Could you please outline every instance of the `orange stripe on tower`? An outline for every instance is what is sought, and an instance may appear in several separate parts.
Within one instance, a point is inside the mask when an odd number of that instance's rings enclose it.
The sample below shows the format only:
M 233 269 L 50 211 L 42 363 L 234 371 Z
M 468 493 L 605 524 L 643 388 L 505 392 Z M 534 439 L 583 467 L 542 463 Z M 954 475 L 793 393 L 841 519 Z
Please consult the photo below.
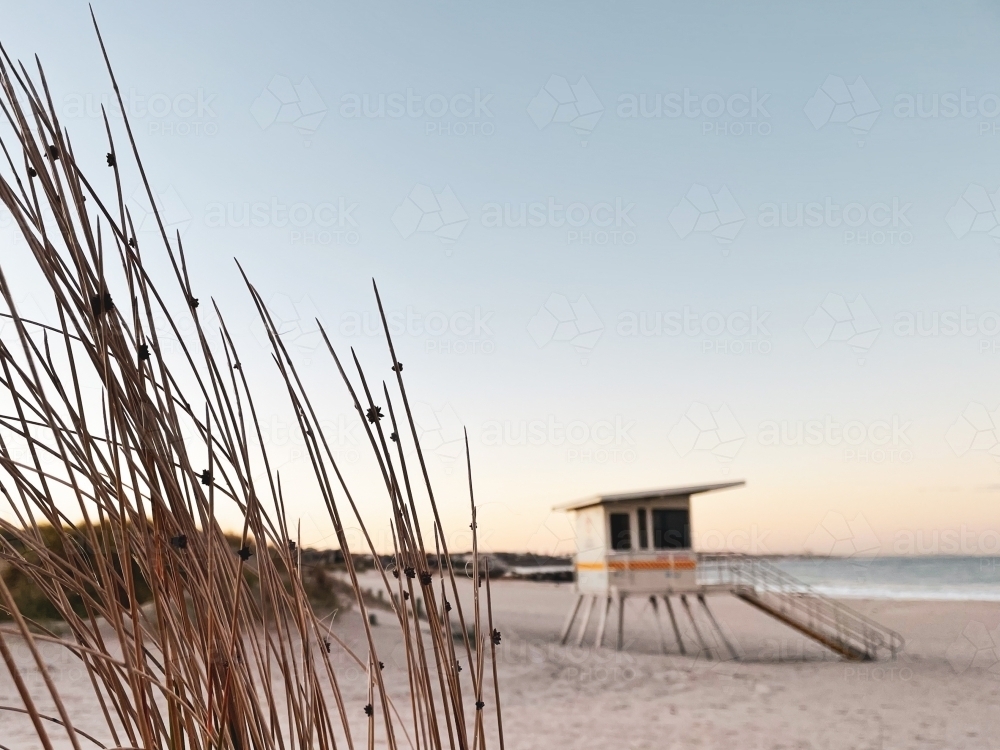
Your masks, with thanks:
M 614 560 L 606 562 L 576 562 L 576 569 L 583 571 L 599 571 L 607 568 L 613 571 L 638 570 L 696 570 L 696 560 L 685 559 L 683 560 L 647 560 L 625 561 Z

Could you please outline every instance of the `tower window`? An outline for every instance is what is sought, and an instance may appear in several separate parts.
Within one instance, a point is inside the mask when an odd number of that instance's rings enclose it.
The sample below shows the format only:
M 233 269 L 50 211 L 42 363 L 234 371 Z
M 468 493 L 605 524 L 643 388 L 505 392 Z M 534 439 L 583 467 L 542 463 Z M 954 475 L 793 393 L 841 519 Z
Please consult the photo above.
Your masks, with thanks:
M 630 515 L 627 513 L 611 513 L 609 516 L 610 520 L 611 540 L 611 547 L 615 550 L 627 550 L 631 549 Z
M 653 519 L 653 541 L 655 549 L 687 549 L 691 548 L 690 534 L 689 511 L 685 509 L 654 509 L 652 513 Z

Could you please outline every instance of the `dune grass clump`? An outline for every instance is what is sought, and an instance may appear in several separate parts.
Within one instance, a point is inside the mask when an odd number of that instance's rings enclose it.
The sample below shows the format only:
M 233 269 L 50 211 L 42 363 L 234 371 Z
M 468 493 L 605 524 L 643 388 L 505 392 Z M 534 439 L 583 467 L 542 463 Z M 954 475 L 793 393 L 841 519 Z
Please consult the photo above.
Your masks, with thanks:
M 337 604 L 342 594 L 322 575 L 303 569 L 296 523 L 286 515 L 282 479 L 266 451 L 255 400 L 265 376 L 245 366 L 204 280 L 190 277 L 181 238 L 167 233 L 136 148 L 125 106 L 121 134 L 105 118 L 107 152 L 78 154 L 57 115 L 41 65 L 32 73 L 0 49 L 0 200 L 12 216 L 22 242 L 0 253 L 0 567 L 1 656 L 23 706 L 0 706 L 2 718 L 28 717 L 43 748 L 51 748 L 56 732 L 74 747 L 153 748 L 486 748 L 488 722 L 503 748 L 495 654 L 500 635 L 493 627 L 487 582 L 485 607 L 475 588 L 473 611 L 463 613 L 453 567 L 429 567 L 428 556 L 450 561 L 441 520 L 384 313 L 387 382 L 370 383 L 355 356 L 342 360 L 323 331 L 324 346 L 343 379 L 346 396 L 360 415 L 385 490 L 383 511 L 391 523 L 395 548 L 390 566 L 378 556 L 299 373 L 256 287 L 244 274 L 249 306 L 267 331 L 276 380 L 305 441 L 312 492 L 333 523 L 349 584 L 343 594 L 360 615 L 364 646 L 349 652 L 366 673 L 367 702 L 362 709 L 345 700 L 334 664 L 338 650 L 347 649 L 317 612 L 317 595 Z M 345 529 L 359 527 L 386 593 L 387 619 L 399 630 L 405 665 L 384 671 Z M 61 645 L 82 667 L 100 713 L 101 736 L 78 729 L 39 648 L 40 643 Z M 12 257 L 36 271 L 45 289 L 46 323 L 21 316 L 19 289 L 3 268 Z M 138 175 L 158 230 L 156 242 L 140 241 L 121 188 L 125 170 Z M 243 526 L 233 540 L 217 521 L 221 507 L 237 510 Z M 21 675 L 35 669 L 45 690 L 33 693 Z M 63 619 L 65 638 L 48 631 L 42 620 Z M 193 321 L 194 334 L 184 338 L 177 327 L 180 319 Z M 477 529 L 467 446 L 474 546 Z M 100 180 L 89 180 L 83 167 L 108 170 Z M 163 329 L 170 331 L 180 348 L 162 346 Z M 169 273 L 158 279 L 148 270 L 164 261 Z M 451 636 L 453 622 L 465 636 L 457 644 Z

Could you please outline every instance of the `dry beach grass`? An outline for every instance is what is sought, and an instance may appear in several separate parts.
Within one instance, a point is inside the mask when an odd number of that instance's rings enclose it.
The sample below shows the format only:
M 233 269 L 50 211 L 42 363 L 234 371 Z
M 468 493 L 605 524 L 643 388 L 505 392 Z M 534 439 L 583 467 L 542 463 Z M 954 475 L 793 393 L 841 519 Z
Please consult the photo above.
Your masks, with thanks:
M 0 267 L 0 311 L 6 319 L 0 344 L 0 496 L 0 559 L 8 574 L 0 578 L 0 653 L 11 679 L 0 712 L 4 726 L 25 718 L 38 747 L 174 748 L 503 747 L 489 587 L 463 611 L 452 568 L 429 568 L 428 552 L 449 556 L 392 339 L 384 362 L 389 382 L 369 383 L 356 357 L 342 361 L 325 338 L 353 406 L 360 414 L 386 490 L 384 514 L 391 519 L 395 548 L 392 566 L 376 562 L 378 578 L 403 647 L 394 669 L 387 671 L 350 555 L 345 553 L 346 574 L 362 638 L 348 646 L 311 604 L 302 576 L 298 531 L 285 511 L 281 477 L 268 460 L 253 397 L 262 377 L 244 369 L 223 316 L 200 279 L 189 276 L 184 247 L 165 230 L 125 116 L 123 140 L 104 117 L 108 152 L 78 157 L 58 118 L 41 65 L 31 72 L 4 54 L 0 66 L 0 100 L 4 121 L 0 198 L 23 236 L 26 256 L 44 280 L 54 326 L 21 317 L 18 293 Z M 255 286 L 244 276 L 249 298 L 267 333 L 279 382 L 307 446 L 316 498 L 322 501 L 346 553 L 345 523 L 365 530 L 355 501 L 337 465 L 312 402 Z M 153 208 L 160 241 L 140 244 L 121 189 L 126 161 L 137 174 Z M 32 587 L 66 626 L 59 635 L 19 610 L 7 580 Z M 80 166 L 101 161 L 113 173 L 115 190 L 102 196 Z M 222 505 L 237 508 L 243 521 L 235 551 L 216 518 Z M 181 343 L 170 355 L 161 348 L 156 321 L 163 321 Z M 167 258 L 173 278 L 153 279 L 147 260 Z M 193 319 L 196 335 L 185 340 L 176 328 L 180 315 Z M 349 704 L 337 666 L 362 677 L 352 682 Z M 421 528 L 417 508 L 433 517 L 432 528 Z M 457 644 L 451 636 L 453 620 L 467 637 Z M 418 599 L 425 604 L 427 624 L 418 620 Z M 366 548 L 354 552 L 375 553 L 365 531 Z

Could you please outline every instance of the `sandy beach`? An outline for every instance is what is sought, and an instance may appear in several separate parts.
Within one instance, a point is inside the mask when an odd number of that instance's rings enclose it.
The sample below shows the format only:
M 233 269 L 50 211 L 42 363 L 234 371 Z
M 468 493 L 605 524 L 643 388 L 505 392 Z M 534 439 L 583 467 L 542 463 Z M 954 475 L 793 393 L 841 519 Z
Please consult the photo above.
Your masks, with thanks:
M 991 748 L 1000 746 L 1000 719 L 995 710 L 1000 698 L 1000 654 L 980 651 L 973 656 L 963 631 L 974 634 L 978 622 L 995 631 L 1000 620 L 996 603 L 968 602 L 848 601 L 851 606 L 902 633 L 908 644 L 898 660 L 859 664 L 845 662 L 733 597 L 710 597 L 709 604 L 743 656 L 737 661 L 713 661 L 661 654 L 651 608 L 646 602 L 629 601 L 626 612 L 626 652 L 557 646 L 558 631 L 573 595 L 570 584 L 500 582 L 494 588 L 495 613 L 505 633 L 500 687 L 505 704 L 505 734 L 512 748 L 698 747 L 713 748 Z M 587 640 L 592 643 L 593 623 Z
M 516 750 L 551 748 L 818 748 L 903 748 L 989 749 L 1000 747 L 1000 665 L 988 642 L 1000 619 L 996 602 L 879 601 L 851 600 L 849 604 L 905 636 L 906 648 L 896 661 L 847 663 L 733 597 L 710 597 L 709 604 L 742 657 L 723 661 L 661 653 L 650 604 L 636 600 L 626 604 L 626 651 L 558 645 L 558 632 L 573 597 L 573 585 L 501 580 L 492 583 L 495 624 L 504 635 L 498 656 L 506 747 Z M 60 689 L 83 730 L 100 731 L 84 675 L 56 646 L 44 647 Z M 387 678 L 402 700 L 405 676 L 398 637 L 386 611 L 378 611 L 376 635 Z M 333 658 L 350 711 L 361 713 L 366 700 L 364 675 L 351 659 L 335 648 Z M 38 746 L 27 719 L 5 715 L 0 745 L 18 750 Z M 364 642 L 360 618 L 351 610 L 334 617 L 336 635 L 352 647 Z M 50 705 L 38 676 L 28 669 L 25 675 L 43 707 Z M 0 681 L 0 704 L 20 705 L 12 685 Z M 487 724 L 495 722 L 491 688 L 484 688 Z M 463 589 L 464 606 L 471 606 L 471 585 Z M 21 665 L 29 664 L 29 656 L 17 647 Z M 692 645 L 695 638 L 686 625 L 685 638 Z M 592 643 L 595 626 L 593 621 L 586 642 Z M 407 706 L 400 701 L 399 712 L 408 717 Z

